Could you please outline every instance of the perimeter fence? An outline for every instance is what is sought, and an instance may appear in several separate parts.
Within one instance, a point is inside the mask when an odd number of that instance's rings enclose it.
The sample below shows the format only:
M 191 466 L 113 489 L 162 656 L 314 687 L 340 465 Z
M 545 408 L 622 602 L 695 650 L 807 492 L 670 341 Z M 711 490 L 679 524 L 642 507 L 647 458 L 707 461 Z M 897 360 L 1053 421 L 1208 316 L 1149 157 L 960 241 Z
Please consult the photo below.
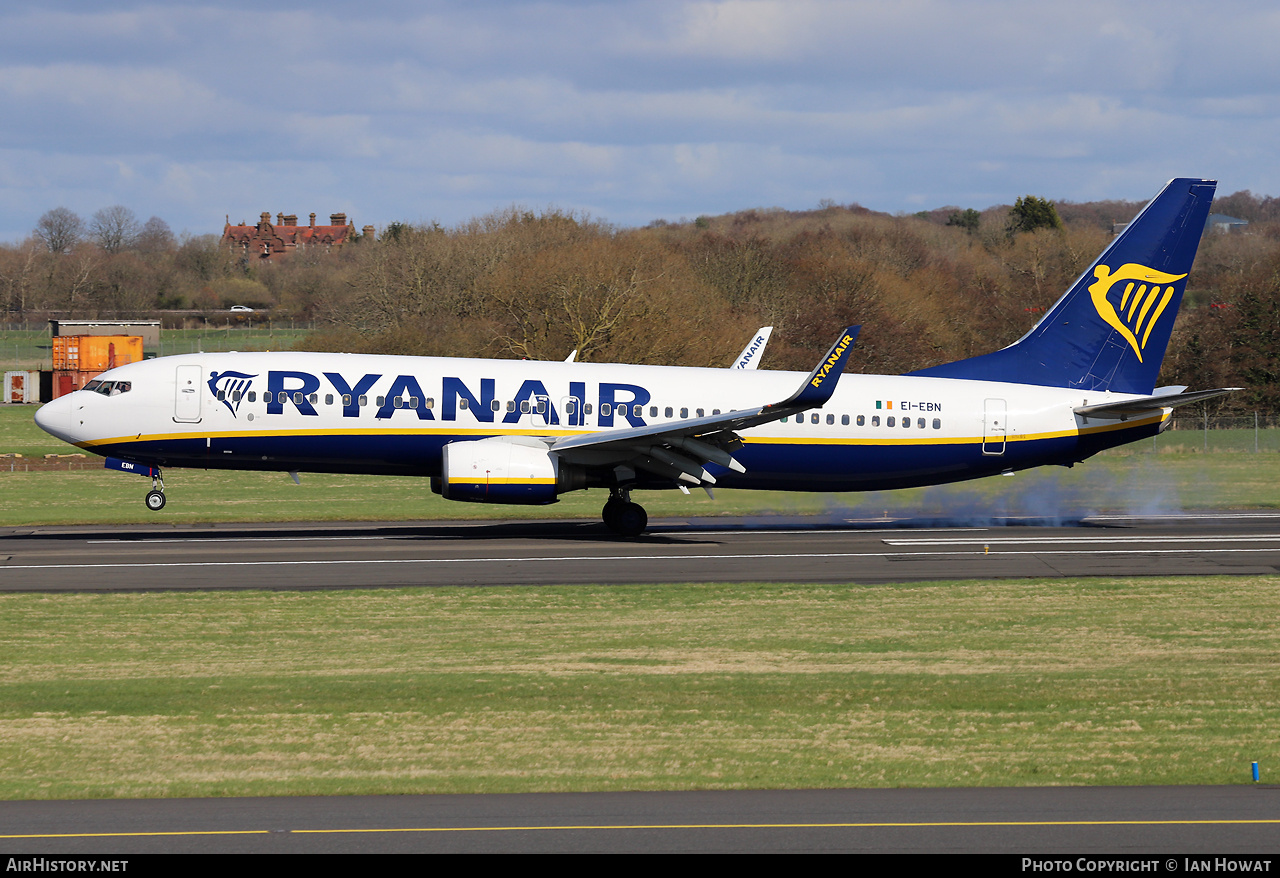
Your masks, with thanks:
M 1280 416 L 1257 413 L 1242 416 L 1216 417 L 1205 415 L 1175 415 L 1169 428 L 1149 442 L 1138 443 L 1129 447 L 1135 450 L 1149 449 L 1156 452 L 1244 452 L 1253 453 L 1280 452 Z
M 303 321 L 282 320 L 265 322 L 251 326 L 228 324 L 224 326 L 208 325 L 194 329 L 166 329 L 161 333 L 158 347 L 146 350 L 147 356 L 163 356 L 204 352 L 286 350 L 294 349 L 313 330 L 314 323 Z M 52 370 L 52 341 L 47 324 L 0 323 L 0 370 Z

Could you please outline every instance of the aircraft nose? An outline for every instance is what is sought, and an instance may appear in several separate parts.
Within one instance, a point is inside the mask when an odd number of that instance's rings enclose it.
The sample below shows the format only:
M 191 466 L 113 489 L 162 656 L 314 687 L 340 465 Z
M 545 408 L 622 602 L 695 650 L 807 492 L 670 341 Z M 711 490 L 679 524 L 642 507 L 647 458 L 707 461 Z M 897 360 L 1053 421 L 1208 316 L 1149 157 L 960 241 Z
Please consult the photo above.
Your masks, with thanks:
M 36 425 L 46 432 L 63 441 L 71 442 L 72 403 L 69 394 L 54 400 L 42 406 L 36 411 L 34 418 Z

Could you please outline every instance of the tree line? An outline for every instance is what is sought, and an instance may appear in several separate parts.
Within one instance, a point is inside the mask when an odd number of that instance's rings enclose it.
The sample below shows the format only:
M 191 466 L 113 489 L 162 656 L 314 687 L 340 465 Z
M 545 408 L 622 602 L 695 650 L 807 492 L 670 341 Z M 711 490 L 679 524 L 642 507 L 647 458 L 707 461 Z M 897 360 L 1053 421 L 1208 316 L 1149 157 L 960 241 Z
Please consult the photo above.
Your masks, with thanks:
M 864 325 L 851 370 L 894 374 L 997 349 L 1019 338 L 1107 245 L 1113 224 L 1132 220 L 1141 202 L 1056 203 L 1029 195 L 1015 204 L 981 210 L 947 207 L 904 217 L 825 202 L 815 210 L 756 209 L 623 230 L 595 218 L 560 211 L 508 208 L 455 225 L 391 223 L 379 234 L 330 251 L 314 246 L 275 264 L 223 249 L 217 235 L 175 237 L 163 219 L 140 221 L 125 207 L 105 208 L 86 222 L 62 207 L 46 212 L 27 241 L 0 246 L 0 293 L 13 320 L 50 313 L 79 317 L 142 316 L 170 308 L 218 309 L 241 304 L 317 323 L 307 348 L 426 355 L 562 359 L 575 348 L 581 360 L 725 366 L 761 324 L 776 327 L 762 367 L 806 370 L 825 349 L 835 328 L 854 323 Z M 1224 409 L 1280 411 L 1280 200 L 1243 191 L 1217 199 L 1213 210 L 1251 221 L 1245 232 L 1204 236 L 1161 380 L 1200 388 L 1239 384 L 1248 390 L 1226 399 Z

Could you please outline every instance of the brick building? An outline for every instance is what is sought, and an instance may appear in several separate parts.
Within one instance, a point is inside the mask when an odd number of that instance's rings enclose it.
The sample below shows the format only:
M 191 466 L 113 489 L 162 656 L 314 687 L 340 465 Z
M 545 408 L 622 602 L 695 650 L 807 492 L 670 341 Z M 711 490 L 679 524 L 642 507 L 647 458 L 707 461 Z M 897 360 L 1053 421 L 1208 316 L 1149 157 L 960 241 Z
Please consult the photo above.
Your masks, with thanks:
M 342 246 L 356 237 L 354 223 L 348 221 L 345 213 L 332 214 L 328 225 L 316 225 L 316 213 L 311 213 L 308 226 L 299 226 L 296 215 L 277 214 L 276 223 L 272 225 L 269 212 L 263 212 L 257 225 L 230 225 L 228 216 L 222 238 L 222 244 L 247 259 L 255 258 L 279 261 L 297 249 L 318 246 L 327 250 Z M 373 226 L 365 226 L 362 233 L 371 237 L 375 231 Z

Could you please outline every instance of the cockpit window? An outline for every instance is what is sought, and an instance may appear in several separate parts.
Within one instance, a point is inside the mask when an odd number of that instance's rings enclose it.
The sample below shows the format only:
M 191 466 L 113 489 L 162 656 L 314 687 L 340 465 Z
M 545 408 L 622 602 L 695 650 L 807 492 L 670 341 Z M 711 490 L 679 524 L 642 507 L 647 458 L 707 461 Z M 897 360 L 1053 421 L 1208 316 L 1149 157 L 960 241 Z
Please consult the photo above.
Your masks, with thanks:
M 99 379 L 95 379 L 86 384 L 82 389 L 86 391 L 95 392 L 105 396 L 117 396 L 131 391 L 131 382 L 127 381 L 104 381 Z

